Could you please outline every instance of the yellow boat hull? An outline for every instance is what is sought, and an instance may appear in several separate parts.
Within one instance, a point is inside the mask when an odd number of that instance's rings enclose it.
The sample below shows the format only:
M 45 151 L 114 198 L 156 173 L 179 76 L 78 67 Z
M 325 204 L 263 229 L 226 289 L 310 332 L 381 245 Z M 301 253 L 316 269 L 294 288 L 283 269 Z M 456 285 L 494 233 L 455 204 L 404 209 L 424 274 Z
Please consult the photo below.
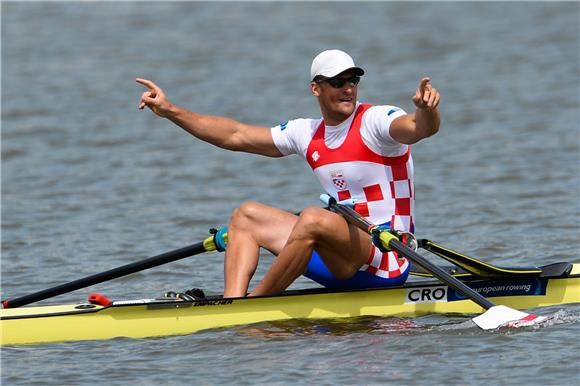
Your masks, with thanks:
M 364 290 L 341 291 L 313 290 L 290 291 L 278 296 L 226 299 L 215 297 L 193 302 L 164 299 L 152 299 L 118 302 L 106 307 L 88 304 L 31 307 L 0 310 L 1 345 L 33 344 L 69 341 L 110 339 L 118 337 L 138 338 L 190 334 L 202 330 L 271 321 L 294 319 L 311 319 L 342 318 L 364 316 L 381 316 L 414 317 L 429 314 L 477 314 L 485 311 L 471 301 L 463 299 L 450 288 L 435 281 L 410 283 L 401 287 Z M 567 277 L 474 281 L 476 289 L 485 296 L 490 296 L 493 302 L 518 309 L 528 309 L 561 304 L 580 303 L 580 264 L 575 264 L 573 270 Z

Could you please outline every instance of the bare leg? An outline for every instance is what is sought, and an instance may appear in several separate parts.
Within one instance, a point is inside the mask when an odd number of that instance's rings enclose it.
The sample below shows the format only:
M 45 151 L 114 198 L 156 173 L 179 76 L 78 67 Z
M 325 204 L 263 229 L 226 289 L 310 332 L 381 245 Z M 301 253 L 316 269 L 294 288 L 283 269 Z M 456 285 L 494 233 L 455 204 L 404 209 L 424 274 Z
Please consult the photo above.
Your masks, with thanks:
M 309 208 L 303 211 L 291 232 L 287 242 L 268 272 L 250 295 L 254 296 L 274 294 L 283 291 L 297 278 L 305 272 L 313 250 L 315 249 L 321 257 L 332 274 L 339 279 L 349 279 L 367 261 L 371 248 L 370 236 L 349 224 L 339 215 L 320 208 Z
M 240 297 L 246 295 L 249 283 L 258 265 L 260 247 L 267 249 L 276 255 L 282 250 L 298 217 L 288 212 L 255 202 L 249 202 L 243 204 L 234 211 L 228 227 L 228 246 L 226 252 L 224 266 L 224 278 L 225 284 L 224 297 Z

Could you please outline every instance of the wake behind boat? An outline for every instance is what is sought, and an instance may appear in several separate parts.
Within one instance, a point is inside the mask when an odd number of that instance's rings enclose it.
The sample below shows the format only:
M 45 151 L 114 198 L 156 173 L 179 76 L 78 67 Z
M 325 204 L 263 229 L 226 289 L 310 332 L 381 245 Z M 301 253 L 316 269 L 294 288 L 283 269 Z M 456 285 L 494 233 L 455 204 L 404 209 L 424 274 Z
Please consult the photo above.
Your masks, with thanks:
M 68 341 L 113 339 L 120 337 L 141 338 L 189 334 L 204 330 L 263 322 L 296 319 L 313 319 L 344 318 L 364 316 L 397 317 L 415 317 L 430 314 L 478 314 L 485 310 L 452 287 L 430 277 L 430 273 L 416 267 L 413 273 L 415 278 L 404 285 L 395 287 L 340 291 L 325 289 L 310 289 L 287 291 L 279 295 L 249 298 L 225 298 L 218 296 L 199 298 L 166 297 L 108 302 L 106 298 L 92 296 L 90 302 L 78 304 L 0 309 L 1 345 L 35 344 Z M 546 266 L 521 269 L 507 269 L 494 266 L 441 247 L 427 240 L 420 240 L 419 244 L 427 249 L 432 248 L 450 259 L 464 259 L 463 266 L 467 268 L 448 267 L 444 270 L 458 278 L 470 288 L 498 304 L 519 309 L 528 309 L 563 304 L 580 303 L 580 263 L 557 263 Z M 477 271 L 487 266 L 487 274 L 474 274 L 468 271 Z

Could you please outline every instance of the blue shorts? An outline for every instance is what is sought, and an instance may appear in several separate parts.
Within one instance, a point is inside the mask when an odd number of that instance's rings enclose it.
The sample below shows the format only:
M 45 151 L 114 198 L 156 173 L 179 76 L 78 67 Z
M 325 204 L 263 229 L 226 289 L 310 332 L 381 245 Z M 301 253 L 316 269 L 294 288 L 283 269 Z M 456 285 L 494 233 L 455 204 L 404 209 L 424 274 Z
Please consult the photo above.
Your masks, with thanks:
M 344 280 L 340 280 L 334 277 L 332 273 L 328 269 L 316 251 L 313 252 L 304 276 L 328 288 L 335 289 L 350 289 L 369 288 L 391 286 L 400 285 L 404 283 L 408 276 L 410 269 L 407 269 L 404 274 L 394 278 L 386 278 L 374 275 L 366 271 L 357 271 L 351 278 Z

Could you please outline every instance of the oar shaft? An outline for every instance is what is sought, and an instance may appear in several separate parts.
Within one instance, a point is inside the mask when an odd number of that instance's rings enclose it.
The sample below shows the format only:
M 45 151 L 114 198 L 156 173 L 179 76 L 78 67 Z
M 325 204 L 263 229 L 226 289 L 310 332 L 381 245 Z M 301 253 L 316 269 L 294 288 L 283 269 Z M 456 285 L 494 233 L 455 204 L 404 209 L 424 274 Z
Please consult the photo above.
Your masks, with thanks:
M 106 281 L 114 279 L 144 270 L 157 266 L 178 260 L 211 250 L 207 245 L 213 245 L 206 240 L 192 245 L 161 254 L 150 258 L 132 263 L 100 273 L 89 276 L 67 283 L 50 288 L 28 295 L 12 299 L 3 300 L 2 304 L 4 308 L 14 308 L 18 307 L 73 291 Z
M 389 247 L 399 252 L 426 270 L 432 273 L 435 277 L 448 284 L 448 285 L 472 300 L 482 307 L 488 309 L 494 306 L 494 304 L 477 292 L 436 265 L 432 263 L 419 254 L 412 250 L 399 240 L 394 239 L 389 242 Z
M 396 238 L 389 239 L 389 248 L 400 253 L 421 267 L 430 272 L 436 277 L 475 302 L 483 308 L 488 309 L 495 305 L 480 294 L 469 287 L 464 283 L 460 281 L 423 257 L 408 247 Z M 337 203 L 333 198 L 328 202 L 330 209 L 343 215 L 353 224 L 370 234 L 370 231 L 375 225 L 366 220 L 350 207 Z

